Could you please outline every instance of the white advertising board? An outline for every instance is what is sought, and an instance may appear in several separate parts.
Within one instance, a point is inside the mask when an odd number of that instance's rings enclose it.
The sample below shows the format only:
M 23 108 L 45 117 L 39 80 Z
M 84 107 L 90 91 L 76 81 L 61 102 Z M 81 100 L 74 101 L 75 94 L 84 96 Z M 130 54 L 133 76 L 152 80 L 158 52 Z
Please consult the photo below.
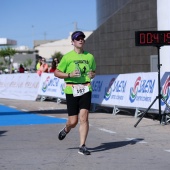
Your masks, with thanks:
M 38 93 L 38 89 L 40 81 L 40 78 L 37 73 L 23 74 L 19 73 L 17 74 L 6 74 L 0 75 L 0 98 L 18 99 L 21 100 L 36 100 Z

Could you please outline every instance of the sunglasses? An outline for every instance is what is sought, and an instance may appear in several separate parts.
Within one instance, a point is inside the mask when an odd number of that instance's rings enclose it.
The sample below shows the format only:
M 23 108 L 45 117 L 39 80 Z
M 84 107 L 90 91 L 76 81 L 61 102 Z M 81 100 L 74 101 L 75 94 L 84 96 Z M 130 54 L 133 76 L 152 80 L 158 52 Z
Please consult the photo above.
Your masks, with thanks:
M 81 40 L 84 41 L 84 38 L 82 37 L 78 37 L 74 40 L 79 41 Z

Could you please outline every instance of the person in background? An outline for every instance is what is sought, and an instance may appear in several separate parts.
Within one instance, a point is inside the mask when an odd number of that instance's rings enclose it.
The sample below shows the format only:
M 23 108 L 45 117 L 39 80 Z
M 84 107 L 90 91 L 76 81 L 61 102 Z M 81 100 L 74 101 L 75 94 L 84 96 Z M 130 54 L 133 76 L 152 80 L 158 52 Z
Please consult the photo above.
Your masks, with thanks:
M 19 73 L 24 73 L 25 70 L 22 64 L 20 64 L 19 71 Z
M 39 69 L 38 68 L 37 72 L 40 77 L 42 73 L 48 73 L 48 63 L 47 65 L 46 60 L 47 59 L 43 58 L 41 60 L 41 65 Z
M 85 42 L 84 37 L 85 39 L 85 37 L 84 33 L 80 31 L 75 31 L 71 36 L 74 49 L 63 56 L 54 73 L 55 76 L 59 78 L 64 79 L 66 86 L 64 90 L 66 96 L 68 115 L 68 120 L 64 128 L 59 132 L 58 136 L 59 140 L 63 140 L 73 127 L 74 128 L 77 124 L 79 119 L 80 123 L 79 131 L 80 137 L 80 144 L 78 152 L 80 154 L 86 155 L 90 155 L 90 151 L 87 149 L 85 144 L 89 129 L 89 120 L 88 120 L 91 103 L 92 87 L 90 82 L 95 76 L 96 64 L 93 55 L 88 52 L 84 51 L 83 47 Z
M 49 71 L 50 73 L 55 71 L 57 66 L 58 66 L 58 59 L 56 58 L 54 58 L 51 64 L 51 67 Z
M 13 65 L 12 68 L 12 73 L 15 73 L 15 70 Z
M 56 69 L 56 62 L 54 61 L 52 61 L 50 70 L 48 71 L 51 73 L 53 73 Z
M 41 64 L 42 57 L 40 55 L 38 58 L 38 62 L 36 66 L 36 70 L 39 70 L 42 63 Z
M 55 58 L 53 59 L 56 63 L 56 67 L 57 67 L 59 62 L 58 59 L 59 58 Z

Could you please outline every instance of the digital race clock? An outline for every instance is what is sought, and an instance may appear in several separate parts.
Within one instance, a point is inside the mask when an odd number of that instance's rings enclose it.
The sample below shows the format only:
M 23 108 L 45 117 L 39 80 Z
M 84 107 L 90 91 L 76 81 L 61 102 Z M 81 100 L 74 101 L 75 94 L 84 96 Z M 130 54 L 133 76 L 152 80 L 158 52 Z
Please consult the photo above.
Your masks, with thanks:
M 136 46 L 159 46 L 170 45 L 170 31 L 136 31 L 135 34 L 135 42 Z

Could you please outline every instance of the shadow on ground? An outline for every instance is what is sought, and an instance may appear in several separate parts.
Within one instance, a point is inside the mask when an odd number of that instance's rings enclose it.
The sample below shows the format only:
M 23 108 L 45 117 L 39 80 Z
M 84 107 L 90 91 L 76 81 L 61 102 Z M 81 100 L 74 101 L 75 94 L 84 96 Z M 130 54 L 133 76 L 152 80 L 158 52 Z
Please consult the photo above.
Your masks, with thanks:
M 0 131 L 0 138 L 2 136 L 6 136 L 4 135 L 3 134 L 9 131 Z
M 138 139 L 127 141 L 120 141 L 114 142 L 100 143 L 102 144 L 93 148 L 89 148 L 87 149 L 91 152 L 99 152 L 113 149 L 123 147 L 127 145 L 133 145 L 144 140 L 145 139 L 140 138 L 136 138 Z M 70 149 L 78 149 L 78 147 L 74 147 L 76 148 L 67 148 Z
M 28 113 L 31 113 L 44 114 L 58 114 L 67 113 L 67 109 L 59 109 L 55 110 L 35 110 Z

